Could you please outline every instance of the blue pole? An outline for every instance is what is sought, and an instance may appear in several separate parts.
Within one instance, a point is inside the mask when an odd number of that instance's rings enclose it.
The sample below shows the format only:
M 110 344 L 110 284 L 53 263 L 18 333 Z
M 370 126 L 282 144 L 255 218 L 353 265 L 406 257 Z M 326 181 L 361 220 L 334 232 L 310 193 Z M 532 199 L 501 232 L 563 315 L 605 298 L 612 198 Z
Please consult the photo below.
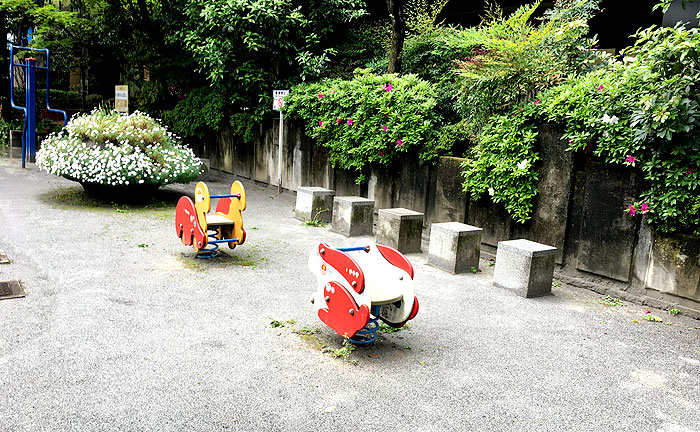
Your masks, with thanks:
M 36 138 L 35 115 L 36 111 L 35 107 L 36 89 L 36 60 L 33 58 L 26 58 L 27 65 L 26 90 L 27 126 L 26 124 L 27 133 L 28 147 L 30 161 L 34 162 L 36 151 Z
M 341 248 L 337 248 L 338 251 L 348 252 L 349 251 L 367 251 L 369 250 L 369 246 L 361 246 L 357 247 L 353 247 Z

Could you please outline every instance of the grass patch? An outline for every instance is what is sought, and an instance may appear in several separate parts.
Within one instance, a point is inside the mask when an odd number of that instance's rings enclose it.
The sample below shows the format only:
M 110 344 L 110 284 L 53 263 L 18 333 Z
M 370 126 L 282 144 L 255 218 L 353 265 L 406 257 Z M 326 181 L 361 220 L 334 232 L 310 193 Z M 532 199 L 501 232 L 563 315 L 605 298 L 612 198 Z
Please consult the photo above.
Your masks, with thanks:
M 327 224 L 324 222 L 317 219 L 312 219 L 314 220 L 309 220 L 302 222 L 302 225 L 309 227 L 325 227 Z
M 603 299 L 598 300 L 599 303 L 609 307 L 620 307 L 624 306 L 623 302 L 622 300 L 618 298 L 612 297 L 608 295 Z
M 680 310 L 676 308 L 672 308 L 668 310 L 668 312 L 669 314 L 674 316 L 679 314 Z
M 283 321 L 273 319 L 269 324 L 270 327 L 273 328 L 282 328 L 286 326 L 285 322 Z
M 652 315 L 651 313 L 647 313 L 642 317 L 646 320 L 652 322 L 663 322 L 663 321 L 660 317 Z
M 411 325 L 410 323 L 406 323 L 404 326 L 398 328 L 390 326 L 382 322 L 379 322 L 378 328 L 378 332 L 383 333 L 394 333 L 410 329 Z
M 341 359 L 347 361 L 352 353 L 355 351 L 356 347 L 350 343 L 348 338 L 345 338 L 343 344 L 340 348 L 335 349 L 328 347 L 324 347 L 321 351 L 328 354 L 332 357 L 337 359 Z
M 325 212 L 329 212 L 329 209 L 323 209 L 316 213 L 312 219 L 302 222 L 302 225 L 310 227 L 325 227 L 327 224 L 319 219 L 319 215 L 320 215 Z
M 205 269 L 204 265 L 199 261 L 201 260 L 193 259 L 181 258 L 180 260 L 183 264 L 186 269 L 193 271 L 201 272 L 205 270 Z
M 112 203 L 112 207 L 115 212 L 120 213 L 129 213 L 130 208 L 129 207 L 128 205 L 120 205 L 116 203 Z
M 101 199 L 88 194 L 80 187 L 62 186 L 42 193 L 38 197 L 40 201 L 53 207 L 65 209 L 107 211 L 112 211 L 123 214 L 132 213 L 149 213 L 158 212 L 159 217 L 163 212 L 165 217 L 174 219 L 174 213 L 176 205 L 176 201 L 170 201 L 161 198 L 167 193 L 155 193 L 161 197 L 155 196 L 149 199 L 146 197 L 135 197 L 135 203 L 117 203 L 109 199 Z

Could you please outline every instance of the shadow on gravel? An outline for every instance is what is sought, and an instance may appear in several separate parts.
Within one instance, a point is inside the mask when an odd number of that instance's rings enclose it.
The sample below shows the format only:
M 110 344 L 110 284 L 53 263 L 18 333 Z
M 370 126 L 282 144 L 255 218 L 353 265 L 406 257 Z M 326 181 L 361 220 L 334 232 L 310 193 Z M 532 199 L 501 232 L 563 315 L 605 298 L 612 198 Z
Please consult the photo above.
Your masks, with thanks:
M 184 267 L 190 270 L 200 272 L 205 272 L 211 269 L 219 269 L 231 267 L 247 267 L 254 270 L 268 263 L 268 258 L 262 256 L 261 246 L 255 244 L 243 244 L 232 250 L 225 246 L 220 247 L 218 256 L 214 258 L 196 258 L 191 246 L 186 252 L 182 252 L 175 257 L 182 263 Z
M 140 212 L 165 211 L 172 212 L 174 219 L 174 213 L 177 202 L 182 195 L 181 192 L 164 189 L 151 190 L 146 194 L 136 194 L 129 196 L 122 193 L 111 195 L 99 195 L 88 193 L 80 186 L 62 186 L 43 193 L 38 196 L 39 201 L 51 206 L 65 209 L 88 210 L 111 210 L 119 213 Z

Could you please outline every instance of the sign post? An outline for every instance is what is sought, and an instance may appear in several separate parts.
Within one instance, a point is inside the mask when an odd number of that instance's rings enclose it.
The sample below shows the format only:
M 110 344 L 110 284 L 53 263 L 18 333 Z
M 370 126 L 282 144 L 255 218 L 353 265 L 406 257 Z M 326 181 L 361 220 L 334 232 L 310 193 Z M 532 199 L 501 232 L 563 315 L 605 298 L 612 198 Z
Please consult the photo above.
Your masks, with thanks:
M 278 193 L 281 193 L 282 189 L 282 168 L 283 146 L 283 123 L 284 115 L 283 117 L 284 97 L 289 94 L 289 90 L 273 90 L 273 110 L 278 111 L 280 115 L 279 120 L 280 120 L 279 127 L 279 137 L 278 160 L 278 167 L 277 171 L 278 177 Z
M 121 113 L 124 113 L 128 115 L 128 85 L 119 85 L 115 87 L 115 110 Z

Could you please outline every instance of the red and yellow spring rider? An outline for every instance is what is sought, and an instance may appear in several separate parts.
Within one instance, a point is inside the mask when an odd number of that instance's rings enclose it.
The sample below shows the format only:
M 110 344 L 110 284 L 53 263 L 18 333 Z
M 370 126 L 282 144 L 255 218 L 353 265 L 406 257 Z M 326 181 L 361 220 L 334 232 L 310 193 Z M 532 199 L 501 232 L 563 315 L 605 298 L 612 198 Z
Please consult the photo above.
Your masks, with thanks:
M 175 225 L 177 234 L 184 246 L 192 246 L 198 258 L 212 258 L 219 255 L 218 245 L 226 242 L 231 249 L 244 243 L 246 238 L 246 232 L 243 228 L 242 211 L 246 209 L 246 196 L 244 188 L 240 181 L 234 181 L 231 186 L 231 193 L 224 195 L 210 195 L 207 185 L 203 182 L 196 183 L 195 192 L 195 203 L 187 196 L 181 197 L 177 204 Z M 211 207 L 211 198 L 219 198 L 215 213 L 209 214 Z

